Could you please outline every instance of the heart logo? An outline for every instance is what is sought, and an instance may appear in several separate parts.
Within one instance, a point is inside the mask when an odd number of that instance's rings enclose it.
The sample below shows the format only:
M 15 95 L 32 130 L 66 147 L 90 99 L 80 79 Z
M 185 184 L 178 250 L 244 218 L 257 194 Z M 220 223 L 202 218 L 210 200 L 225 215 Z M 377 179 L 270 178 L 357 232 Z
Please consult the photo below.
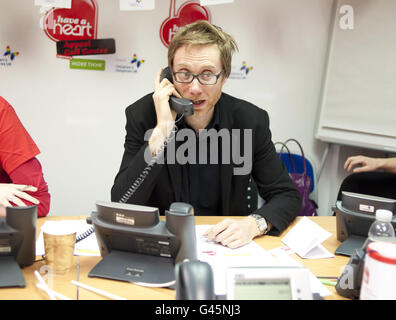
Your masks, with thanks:
M 171 40 L 180 27 L 193 22 L 200 20 L 205 20 L 210 21 L 210 13 L 208 9 L 202 6 L 198 3 L 194 1 L 188 1 L 181 5 L 176 13 L 175 6 L 175 0 L 171 0 L 170 4 L 169 17 L 162 22 L 160 29 L 160 37 L 163 44 L 168 47 Z
M 46 13 L 43 20 L 43 28 L 46 34 L 51 40 L 56 41 L 78 40 L 89 39 L 97 39 L 97 16 L 98 12 L 95 0 L 72 0 L 72 4 L 71 9 L 59 8 L 53 8 Z

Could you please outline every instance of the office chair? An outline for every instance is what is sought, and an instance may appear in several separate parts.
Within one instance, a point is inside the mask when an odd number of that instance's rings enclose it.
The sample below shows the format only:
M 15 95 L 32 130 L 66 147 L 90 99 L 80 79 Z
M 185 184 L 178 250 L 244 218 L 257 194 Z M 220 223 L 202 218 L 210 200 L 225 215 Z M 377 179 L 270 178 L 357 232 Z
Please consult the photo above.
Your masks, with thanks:
M 292 148 L 291 150 L 288 146 L 284 146 L 283 150 L 282 150 L 283 142 L 276 142 L 275 144 L 278 155 L 282 161 L 285 165 L 288 172 L 291 173 L 293 172 L 293 168 L 292 161 L 294 164 L 294 168 L 296 173 L 304 173 L 304 160 L 305 157 L 306 169 L 306 173 L 310 178 L 312 183 L 311 185 L 309 198 L 317 204 L 318 202 L 318 194 L 316 184 L 317 186 L 317 171 L 315 163 L 309 156 L 304 153 L 304 158 L 302 156 L 301 151 L 295 152 Z M 280 154 L 281 149 L 283 154 Z M 287 139 L 286 143 L 289 141 Z
M 277 153 L 280 157 L 286 168 L 289 173 L 293 172 L 293 167 L 291 162 L 293 161 L 295 173 L 304 173 L 304 164 L 303 159 L 305 158 L 306 170 L 307 175 L 311 178 L 311 185 L 309 197 L 310 201 L 311 200 L 315 202 L 317 208 L 318 199 L 317 184 L 317 170 L 314 161 L 308 156 L 304 152 L 304 158 L 302 156 L 300 150 L 298 153 L 290 151 L 289 147 L 285 146 L 280 156 L 280 152 L 283 144 L 282 142 L 278 142 L 274 144 L 277 148 Z M 248 186 L 247 191 L 247 198 L 248 214 L 252 213 L 252 212 L 263 205 L 265 201 L 261 198 L 258 192 L 257 186 L 252 177 L 250 177 Z
M 353 173 L 347 176 L 343 181 L 340 186 L 339 191 L 337 197 L 337 201 L 342 201 L 342 191 L 345 191 L 363 194 L 393 199 L 396 199 L 396 174 L 387 172 L 374 171 L 372 172 L 367 172 Z

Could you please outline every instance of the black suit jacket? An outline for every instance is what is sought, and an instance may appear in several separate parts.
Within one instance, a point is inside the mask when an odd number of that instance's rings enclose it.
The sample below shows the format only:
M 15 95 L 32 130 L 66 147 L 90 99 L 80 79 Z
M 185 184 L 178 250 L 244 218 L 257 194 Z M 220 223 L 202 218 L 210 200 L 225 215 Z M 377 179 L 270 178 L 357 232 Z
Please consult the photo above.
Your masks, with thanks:
M 269 118 L 267 112 L 245 101 L 223 93 L 216 105 L 219 111 L 220 129 L 251 129 L 253 140 L 253 156 L 250 174 L 242 175 L 234 175 L 234 169 L 239 166 L 232 161 L 228 164 L 221 164 L 220 176 L 222 212 L 217 215 L 232 216 L 240 216 L 247 215 L 247 188 L 251 174 L 256 184 L 260 195 L 265 201 L 265 205 L 258 209 L 256 213 L 261 215 L 274 225 L 271 234 L 276 235 L 283 231 L 294 219 L 298 215 L 301 205 L 301 198 L 284 165 L 278 157 L 274 146 L 271 140 L 271 134 L 269 126 Z M 126 135 L 122 162 L 111 191 L 111 199 L 116 202 L 120 200 L 127 190 L 147 166 L 144 156 L 148 143 L 144 137 L 147 131 L 155 127 L 156 123 L 156 115 L 152 94 L 150 93 L 126 108 Z M 181 166 L 177 164 L 155 164 L 141 185 L 129 200 L 128 203 L 152 206 L 160 209 L 161 215 L 174 202 L 180 201 L 181 187 Z M 243 148 L 243 139 L 241 139 L 241 148 Z

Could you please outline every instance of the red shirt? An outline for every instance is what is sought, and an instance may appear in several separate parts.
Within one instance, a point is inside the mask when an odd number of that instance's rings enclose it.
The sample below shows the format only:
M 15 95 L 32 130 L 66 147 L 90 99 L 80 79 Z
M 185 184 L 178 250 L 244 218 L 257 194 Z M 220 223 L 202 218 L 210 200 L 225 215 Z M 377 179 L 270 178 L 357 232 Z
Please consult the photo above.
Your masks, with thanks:
M 50 201 L 50 195 L 48 192 L 48 187 L 43 177 L 41 165 L 35 157 L 40 151 L 29 134 L 23 126 L 11 105 L 4 99 L 0 95 L 0 183 L 9 183 L 31 185 L 37 187 L 37 192 L 27 192 L 41 202 L 38 206 L 38 216 L 44 216 L 48 214 Z M 27 201 L 21 199 L 27 205 L 33 205 Z

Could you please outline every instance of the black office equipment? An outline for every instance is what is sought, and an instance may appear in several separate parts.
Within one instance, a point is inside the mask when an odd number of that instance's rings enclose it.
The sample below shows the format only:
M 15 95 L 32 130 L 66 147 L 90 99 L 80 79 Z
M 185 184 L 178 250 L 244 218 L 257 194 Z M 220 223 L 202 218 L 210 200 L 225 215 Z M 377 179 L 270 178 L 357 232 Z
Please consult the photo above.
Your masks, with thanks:
M 392 199 L 396 197 L 396 173 L 377 171 L 371 171 L 369 172 L 355 172 L 350 174 L 345 177 L 340 186 L 337 196 L 337 200 L 340 201 L 342 200 L 342 191 L 357 193 L 358 194 L 370 195 L 379 197 Z
M 176 300 L 215 300 L 216 298 L 214 292 L 214 280 L 212 268 L 207 262 L 186 260 L 177 264 L 175 268 L 176 290 Z
M 93 212 L 87 222 L 93 225 L 100 250 L 103 259 L 89 272 L 88 276 L 105 278 L 139 283 L 148 285 L 165 286 L 173 285 L 175 279 L 174 268 L 175 264 L 185 259 L 196 260 L 197 256 L 195 228 L 195 224 L 192 205 L 182 203 L 173 203 L 169 210 L 165 211 L 166 222 L 159 219 L 159 212 L 157 208 L 135 205 L 110 202 L 101 202 L 96 202 L 97 212 Z
M 332 209 L 336 214 L 337 240 L 343 243 L 336 249 L 335 255 L 336 254 L 351 256 L 356 249 L 362 248 L 367 238 L 369 229 L 371 225 L 375 220 L 375 213 L 377 209 L 386 209 L 395 213 L 396 209 L 396 200 L 368 195 L 366 195 L 342 191 L 342 200 L 336 202 L 336 205 Z M 394 215 L 392 219 L 392 224 L 395 229 L 396 226 L 396 216 Z
M 31 265 L 35 260 L 35 246 L 36 234 L 37 206 L 29 206 L 27 207 L 6 207 L 6 218 L 0 218 L 0 287 L 25 287 L 25 281 L 20 268 Z
M 358 299 L 360 295 L 361 284 L 363 276 L 364 260 L 366 252 L 364 248 L 360 248 L 355 250 L 348 262 L 348 263 L 340 277 L 339 277 L 335 288 L 338 294 L 345 297 L 352 299 Z

